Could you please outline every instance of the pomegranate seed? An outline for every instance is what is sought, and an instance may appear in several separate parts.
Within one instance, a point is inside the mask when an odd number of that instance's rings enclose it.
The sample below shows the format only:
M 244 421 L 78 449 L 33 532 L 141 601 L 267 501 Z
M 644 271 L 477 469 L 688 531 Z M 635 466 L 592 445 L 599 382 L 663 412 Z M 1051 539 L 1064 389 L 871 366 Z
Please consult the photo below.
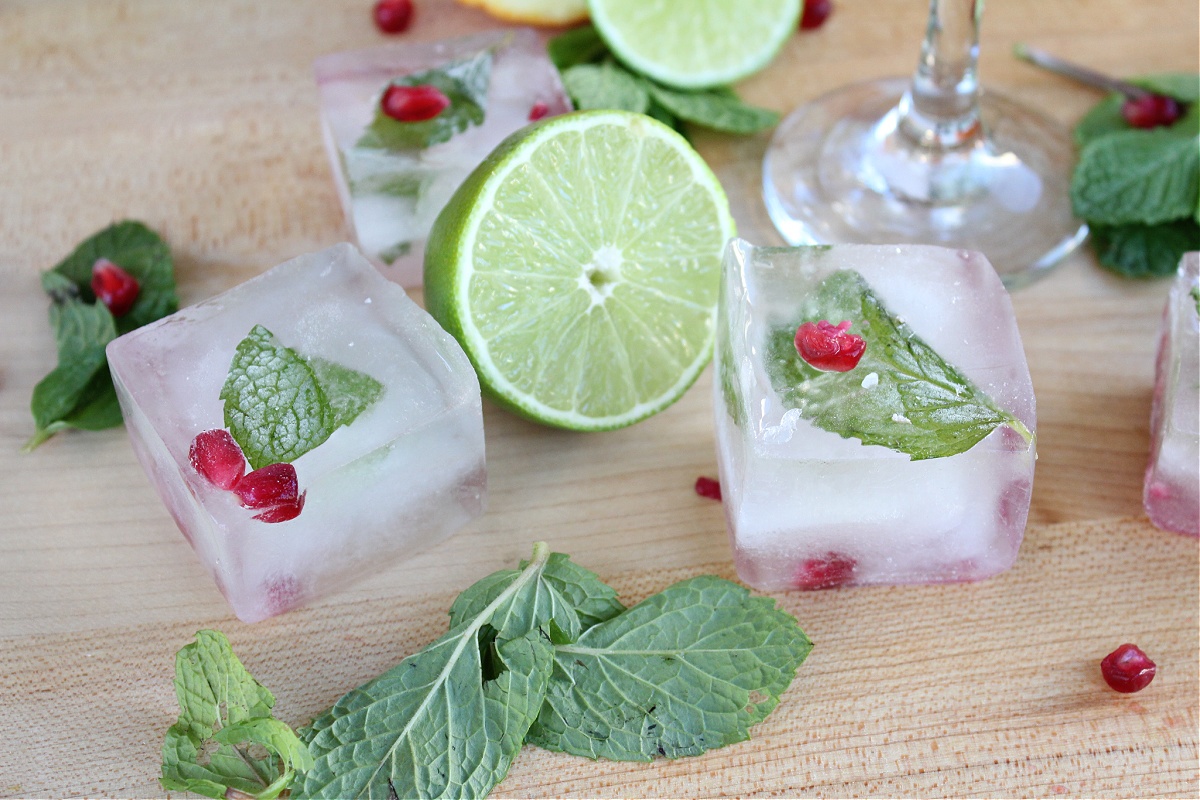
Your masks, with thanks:
M 719 481 L 708 477 L 702 476 L 697 478 L 694 489 L 697 495 L 718 501 L 722 501 L 721 487 Z
M 812 30 L 820 27 L 830 15 L 833 9 L 832 0 L 805 0 L 800 25 L 801 30 Z
M 414 5 L 412 0 L 380 0 L 374 5 L 373 14 L 375 23 L 381 32 L 391 34 L 401 33 L 408 29 L 411 24 L 414 11 Z
M 199 433 L 192 442 L 189 453 L 190 462 L 197 471 L 211 483 L 222 489 L 232 489 L 242 477 L 245 471 L 245 461 L 243 453 L 229 432 L 223 429 L 215 429 Z
M 855 560 L 847 556 L 833 552 L 828 552 L 819 557 L 807 559 L 802 562 L 796 574 L 796 588 L 813 590 L 833 588 L 850 582 L 854 575 L 857 565 Z
M 405 86 L 393 85 L 386 90 L 381 100 L 381 110 L 388 116 L 401 122 L 419 122 L 435 118 L 450 105 L 451 100 L 442 92 L 432 85 Z
M 140 289 L 138 281 L 126 271 L 109 259 L 101 258 L 94 263 L 92 270 L 91 288 L 98 299 L 102 301 L 115 317 L 124 316 L 131 308 L 137 299 Z
M 1101 663 L 1101 672 L 1108 685 L 1117 692 L 1130 693 L 1140 691 L 1150 684 L 1156 673 L 1156 664 L 1139 648 L 1133 644 L 1125 643 L 1103 659 Z
M 852 323 L 846 320 L 835 326 L 825 320 L 814 323 L 806 322 L 798 328 L 795 338 L 796 349 L 805 362 L 819 370 L 837 372 L 848 372 L 856 367 L 865 351 L 866 344 L 862 337 L 847 332 Z
M 1173 98 L 1162 95 L 1149 95 L 1135 99 L 1127 99 L 1122 106 L 1122 115 L 1129 124 L 1136 128 L 1146 129 L 1162 126 L 1169 126 L 1178 120 L 1182 113 L 1182 108 L 1179 102 Z
M 272 507 L 284 504 L 299 502 L 298 478 L 295 469 L 291 464 L 275 463 L 263 467 L 244 476 L 233 488 L 244 507 L 256 509 Z
M 528 118 L 530 122 L 536 121 L 545 118 L 549 112 L 549 106 L 543 102 L 539 102 L 534 104 L 530 111 Z
M 296 500 L 279 504 L 271 507 L 259 514 L 255 515 L 254 519 L 269 523 L 278 523 L 293 519 L 299 515 L 303 509 L 306 493 L 302 493 Z

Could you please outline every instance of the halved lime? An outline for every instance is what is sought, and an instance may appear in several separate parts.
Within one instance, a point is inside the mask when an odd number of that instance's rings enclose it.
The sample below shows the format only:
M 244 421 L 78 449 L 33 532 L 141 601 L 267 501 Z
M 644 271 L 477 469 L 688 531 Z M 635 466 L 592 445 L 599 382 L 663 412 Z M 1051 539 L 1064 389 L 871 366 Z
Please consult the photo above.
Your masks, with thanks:
M 786 40 L 796 32 L 802 6 L 801 0 L 588 0 L 592 21 L 611 50 L 627 65 L 664 84 L 681 88 L 704 88 L 730 84 L 764 68 L 774 57 Z
M 483 388 L 504 406 L 539 422 L 576 430 L 604 430 L 628 425 L 658 412 L 682 396 L 710 359 L 722 251 L 735 230 L 725 195 L 707 165 L 680 135 L 647 116 L 621 111 L 590 111 L 560 116 L 518 132 L 501 144 L 466 180 L 440 214 L 427 241 L 424 284 L 427 310 L 459 341 L 476 368 Z

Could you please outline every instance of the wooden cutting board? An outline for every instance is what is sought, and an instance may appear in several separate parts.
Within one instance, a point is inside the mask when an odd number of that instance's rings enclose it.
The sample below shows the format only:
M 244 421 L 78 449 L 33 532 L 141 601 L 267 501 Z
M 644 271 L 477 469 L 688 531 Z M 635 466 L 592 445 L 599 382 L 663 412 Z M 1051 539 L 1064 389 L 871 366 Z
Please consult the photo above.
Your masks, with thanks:
M 251 671 L 276 693 L 280 716 L 296 725 L 443 632 L 452 597 L 475 579 L 520 560 L 539 539 L 600 573 L 631 603 L 681 578 L 707 572 L 733 578 L 720 506 L 691 492 L 696 476 L 715 474 L 709 374 L 671 410 L 625 431 L 583 436 L 538 427 L 486 407 L 490 511 L 448 541 L 309 608 L 249 627 L 234 619 L 141 473 L 123 431 L 63 435 L 26 457 L 17 451 L 32 430 L 28 395 L 55 358 L 36 272 L 52 265 L 85 236 L 117 218 L 140 218 L 162 233 L 173 247 L 183 303 L 200 301 L 288 258 L 344 239 L 341 216 L 320 140 L 310 65 L 318 54 L 379 43 L 366 0 L 46 2 L 6 0 L 0 4 L 0 605 L 0 796 L 158 796 L 159 747 L 177 713 L 171 683 L 173 654 L 201 627 L 221 628 Z M 777 595 L 817 644 L 780 706 L 744 743 L 691 759 L 645 764 L 600 763 L 526 748 L 495 796 L 1198 796 L 1200 558 L 1196 540 L 1156 530 L 1145 521 L 1140 502 L 1158 320 L 1168 285 L 1124 281 L 1099 270 L 1086 251 L 1014 299 L 1039 401 L 1039 459 L 1029 531 L 1014 570 L 974 585 L 871 588 Z M 1007 0 L 989 5 L 983 38 L 983 80 L 1071 124 L 1097 96 L 1014 61 L 1007 53 L 1020 40 L 1119 75 L 1197 68 L 1200 11 L 1192 0 Z M 824 29 L 796 37 L 769 69 L 739 87 L 749 100 L 783 110 L 849 81 L 910 70 L 927 9 L 919 0 L 840 0 Z M 1125 640 L 1139 643 L 1159 664 L 1158 678 L 1138 696 L 1117 696 L 1100 679 L 1098 661 Z M 445 0 L 419 0 L 412 42 L 490 28 L 492 19 Z M 748 144 L 700 134 L 699 150 L 722 170 L 737 169 Z

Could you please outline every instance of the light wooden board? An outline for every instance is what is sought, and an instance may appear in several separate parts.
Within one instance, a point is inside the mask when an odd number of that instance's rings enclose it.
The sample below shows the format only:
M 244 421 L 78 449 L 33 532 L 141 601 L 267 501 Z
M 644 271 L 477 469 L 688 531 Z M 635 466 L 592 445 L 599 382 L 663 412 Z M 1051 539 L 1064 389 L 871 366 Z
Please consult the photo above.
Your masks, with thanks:
M 473 580 L 525 557 L 539 538 L 598 572 L 633 600 L 695 573 L 732 574 L 720 507 L 690 490 L 696 475 L 715 474 L 709 375 L 667 412 L 623 432 L 582 436 L 539 428 L 489 406 L 485 412 L 490 480 L 489 512 L 450 540 L 310 608 L 250 627 L 234 620 L 135 463 L 123 431 L 60 436 L 29 457 L 16 452 L 31 430 L 30 389 L 54 362 L 38 275 L 85 236 L 116 218 L 138 217 L 163 233 L 173 247 L 183 303 L 197 302 L 290 257 L 344 239 L 341 216 L 320 141 L 310 63 L 320 53 L 378 43 L 365 0 L 52 2 L 3 0 L 0 14 L 0 796 L 156 796 L 160 739 L 176 713 L 170 682 L 173 654 L 200 626 L 222 628 L 252 671 L 278 695 L 280 715 L 297 724 L 441 633 L 451 597 Z M 782 703 L 749 742 L 692 759 L 648 764 L 606 764 L 526 749 L 496 796 L 1197 796 L 1200 570 L 1196 540 L 1158 531 L 1146 523 L 1140 505 L 1156 334 L 1166 283 L 1128 283 L 1098 270 L 1083 252 L 1014 300 L 1039 400 L 1039 455 L 1030 527 L 1015 569 L 976 586 L 872 588 L 777 595 L 818 644 Z M 1022 40 L 1119 75 L 1197 68 L 1199 12 L 1193 0 L 1005 0 L 988 4 L 983 43 L 983 81 L 1071 123 L 1097 96 L 1011 59 L 1011 44 Z M 919 0 L 841 0 L 824 30 L 796 37 L 769 69 L 739 87 L 750 100 L 784 110 L 846 82 L 911 69 L 927 5 Z M 1160 674 L 1145 693 L 1124 698 L 1102 686 L 1097 661 L 1123 641 L 1137 641 L 1160 663 Z M 444 0 L 419 0 L 414 42 L 490 27 L 489 17 Z M 736 145 L 702 134 L 697 147 L 716 166 L 736 161 Z

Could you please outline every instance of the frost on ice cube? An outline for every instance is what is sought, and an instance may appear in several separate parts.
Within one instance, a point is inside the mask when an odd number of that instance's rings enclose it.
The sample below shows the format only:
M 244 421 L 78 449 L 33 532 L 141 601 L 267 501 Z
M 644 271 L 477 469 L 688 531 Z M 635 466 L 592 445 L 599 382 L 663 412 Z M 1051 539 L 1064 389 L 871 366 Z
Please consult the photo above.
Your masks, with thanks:
M 351 245 L 341 245 L 285 263 L 221 295 L 116 339 L 106 352 L 135 453 L 177 523 L 240 618 L 249 623 L 286 611 L 443 539 L 482 512 L 486 485 L 480 390 L 474 370 L 457 343 L 395 285 L 386 281 Z
M 1151 451 L 1144 484 L 1144 505 L 1151 520 L 1157 527 L 1195 536 L 1200 534 L 1200 398 L 1200 285 L 1198 278 L 1200 253 L 1192 252 L 1183 257 L 1164 312 L 1162 332 L 1158 348 L 1155 385 L 1151 418 Z
M 1030 378 L 1008 295 L 981 253 L 922 246 L 862 246 L 758 248 L 736 239 L 727 250 L 718 323 L 715 392 L 717 446 L 725 510 L 739 576 L 763 591 L 862 584 L 968 581 L 995 575 L 1014 564 L 1027 519 L 1034 471 L 1035 402 Z
M 515 29 L 432 43 L 394 45 L 329 55 L 317 60 L 314 67 L 320 94 L 324 136 L 347 220 L 361 248 L 389 278 L 407 286 L 421 285 L 424 241 L 439 212 L 469 173 L 506 137 L 533 120 L 570 111 L 570 105 L 554 67 L 533 30 Z M 443 109 L 418 100 L 388 106 L 403 122 L 384 112 L 382 101 L 391 86 L 435 88 L 449 104 Z

